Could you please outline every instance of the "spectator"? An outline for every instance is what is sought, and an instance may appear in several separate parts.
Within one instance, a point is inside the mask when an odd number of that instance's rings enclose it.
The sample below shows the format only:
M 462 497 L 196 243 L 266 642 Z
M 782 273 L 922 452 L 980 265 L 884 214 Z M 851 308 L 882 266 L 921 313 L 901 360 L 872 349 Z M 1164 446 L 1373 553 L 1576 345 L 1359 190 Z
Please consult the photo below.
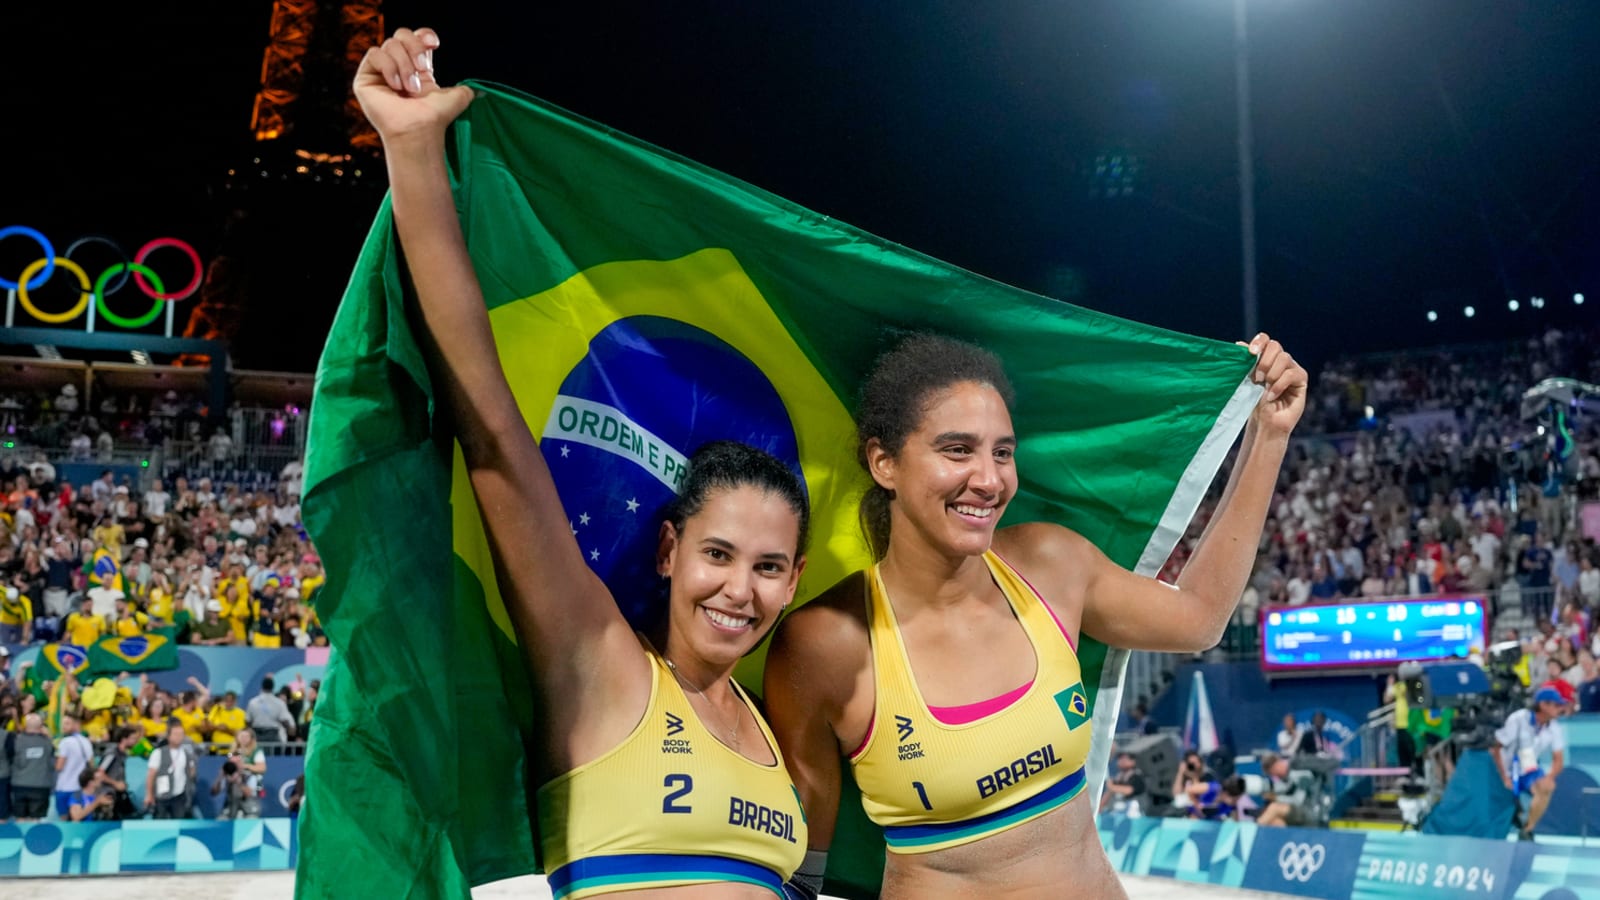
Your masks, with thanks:
M 59 743 L 55 759 L 56 779 L 55 785 L 56 813 L 65 819 L 68 815 L 71 796 L 80 789 L 79 775 L 87 768 L 92 768 L 93 749 L 89 740 L 80 733 L 81 726 L 79 721 L 74 715 L 64 714 L 60 718 L 63 737 Z
M 1135 704 L 1132 711 L 1133 725 L 1133 730 L 1140 735 L 1152 735 L 1158 732 L 1157 724 L 1149 712 L 1146 704 L 1142 701 Z M 315 681 L 313 687 L 319 686 Z
M 274 679 L 269 675 L 262 680 L 260 693 L 248 703 L 246 712 L 248 723 L 260 740 L 282 743 L 295 734 L 295 723 L 284 701 L 273 693 Z
M 291 820 L 296 820 L 305 796 L 305 779 L 302 775 L 293 779 L 287 805 L 287 809 Z
M 1563 706 L 1571 706 L 1576 700 L 1576 690 L 1572 683 L 1564 677 L 1569 666 L 1564 658 L 1566 653 L 1570 653 L 1570 645 L 1566 645 L 1564 654 L 1562 645 L 1558 644 L 1554 653 L 1546 657 L 1546 667 L 1543 680 L 1538 684 L 1538 690 L 1549 689 L 1555 691 L 1561 699 Z
M 1324 560 L 1325 554 L 1317 559 L 1312 568 L 1312 581 L 1309 591 L 1310 598 L 1320 601 L 1331 601 L 1341 596 L 1338 580 Z
M 1424 556 L 1418 556 L 1413 565 L 1413 570 L 1407 575 L 1405 593 L 1411 596 L 1425 596 L 1433 593 L 1433 585 L 1431 574 L 1435 568 L 1434 561 Z
M 1551 591 L 1552 555 L 1539 534 L 1535 533 L 1531 541 L 1522 552 L 1518 562 L 1518 581 L 1531 598 L 1532 610 L 1535 616 L 1548 616 L 1553 608 L 1554 599 Z
M 67 811 L 63 818 L 73 822 L 109 817 L 113 796 L 99 792 L 95 789 L 98 783 L 98 770 L 86 768 L 79 773 L 77 790 L 69 793 L 66 803 Z
M 235 644 L 234 632 L 230 624 L 221 620 L 220 616 L 223 606 L 218 600 L 213 599 L 206 602 L 204 617 L 192 627 L 198 638 L 197 644 L 214 646 Z
M 1287 581 L 1287 604 L 1293 606 L 1300 606 L 1308 602 L 1311 596 L 1312 582 L 1310 575 L 1305 565 L 1297 566 L 1294 575 Z
M 1244 779 L 1236 775 L 1220 781 L 1202 781 L 1191 784 L 1186 791 L 1190 800 L 1190 817 L 1216 821 L 1240 819 L 1242 800 L 1246 792 Z
M 161 479 L 156 479 L 152 482 L 150 490 L 146 491 L 143 497 L 146 517 L 152 521 L 158 521 L 166 517 L 172 499 L 170 494 L 165 490 Z
M 102 756 L 98 770 L 98 782 L 103 793 L 110 798 L 108 815 L 102 817 L 119 820 L 134 817 L 136 813 L 129 792 L 126 773 L 126 762 L 132 749 L 143 737 L 143 730 L 137 726 L 125 725 L 117 728 L 113 734 L 114 743 Z
M 150 698 L 145 708 L 145 714 L 140 720 L 139 724 L 146 738 L 152 741 L 156 741 L 163 738 L 173 720 L 171 715 L 170 706 L 165 697 L 157 695 Z
M 119 592 L 115 599 L 115 615 L 112 633 L 119 637 L 128 637 L 137 636 L 147 631 L 150 625 L 149 616 L 135 608 L 129 600 Z
M 1209 781 L 1212 776 L 1202 757 L 1197 751 L 1192 750 L 1185 753 L 1176 773 L 1171 788 L 1171 793 L 1175 800 L 1187 797 L 1191 788 L 1196 784 Z
M 21 593 L 16 586 L 6 586 L 0 598 L 0 644 L 31 643 L 34 614 L 31 599 Z
M 28 713 L 25 718 L 22 732 L 16 734 L 12 744 L 11 804 L 13 813 L 20 822 L 39 821 L 48 814 L 51 792 L 56 783 L 57 773 L 54 743 L 44 729 L 42 718 L 36 713 Z
M 1115 807 L 1131 817 L 1140 817 L 1144 806 L 1148 804 L 1148 792 L 1145 778 L 1139 770 L 1134 756 L 1126 751 L 1117 756 L 1117 772 L 1106 784 L 1101 798 L 1100 813 Z
M 78 610 L 68 615 L 64 626 L 67 642 L 84 647 L 91 646 L 107 633 L 107 624 L 105 619 L 93 612 L 93 599 L 86 594 L 80 601 Z
M 1298 754 L 1319 755 L 1333 755 L 1336 751 L 1336 745 L 1325 733 L 1327 718 L 1324 712 L 1319 710 L 1313 714 L 1310 728 L 1303 733 L 1297 750 Z
M 1257 823 L 1262 826 L 1274 827 L 1281 826 L 1308 827 L 1318 824 L 1315 816 L 1309 809 L 1310 790 L 1305 776 L 1296 777 L 1292 774 L 1290 760 L 1283 756 L 1269 755 L 1262 759 L 1262 770 L 1268 781 L 1266 796 L 1269 802 L 1257 818 Z
M 211 742 L 221 748 L 232 747 L 244 735 L 250 735 L 252 746 L 254 742 L 254 734 L 248 729 L 245 711 L 236 705 L 237 694 L 230 690 L 225 692 L 220 702 L 212 706 L 207 715 L 212 726 L 211 735 Z
M 185 730 L 181 724 L 175 723 L 168 728 L 166 744 L 156 749 L 149 760 L 145 794 L 145 807 L 153 810 L 156 819 L 186 819 L 190 817 L 192 805 L 191 796 L 197 773 L 197 757 L 193 746 L 187 742 Z
M 1286 713 L 1283 722 L 1283 727 L 1278 733 L 1276 739 L 1279 755 L 1287 757 L 1295 753 L 1300 743 L 1302 736 L 1302 732 L 1293 713 Z
M 230 465 L 234 455 L 234 441 L 227 433 L 225 429 L 218 427 L 209 440 L 209 449 L 211 461 L 217 466 L 225 466 Z
M 1579 555 L 1578 568 L 1577 591 L 1580 601 L 1585 607 L 1594 608 L 1600 605 L 1600 568 L 1596 568 L 1593 558 L 1587 552 Z
M 182 726 L 190 742 L 196 745 L 205 744 L 211 729 L 211 724 L 206 712 L 202 707 L 202 700 L 210 695 L 205 685 L 192 675 L 187 682 L 196 689 L 183 692 L 180 696 L 180 706 L 172 712 L 172 719 Z

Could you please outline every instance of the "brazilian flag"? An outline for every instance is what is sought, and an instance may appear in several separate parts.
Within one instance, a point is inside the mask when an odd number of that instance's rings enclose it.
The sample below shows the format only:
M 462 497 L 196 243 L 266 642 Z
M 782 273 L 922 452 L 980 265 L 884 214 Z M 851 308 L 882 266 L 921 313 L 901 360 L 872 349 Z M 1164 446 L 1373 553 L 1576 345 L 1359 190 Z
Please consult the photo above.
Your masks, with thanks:
M 106 548 L 100 547 L 95 550 L 86 567 L 87 580 L 90 585 L 121 591 L 126 589 L 122 572 L 116 555 Z
M 90 670 L 101 675 L 114 675 L 121 672 L 143 672 L 175 669 L 178 665 L 177 646 L 172 637 L 159 633 L 148 633 L 135 636 L 110 636 L 97 641 L 88 651 Z
M 32 694 L 40 707 L 44 707 L 50 702 L 50 693 L 45 686 L 52 683 L 59 685 L 64 684 L 61 677 L 63 673 L 70 673 L 82 680 L 89 669 L 88 649 L 75 644 L 63 643 L 48 643 L 40 648 L 32 665 L 22 677 L 21 686 L 23 692 Z
M 851 412 L 860 380 L 898 331 L 933 330 L 980 343 L 1000 354 L 1016 384 L 1021 492 L 1005 524 L 1048 519 L 1079 530 L 1119 563 L 1152 575 L 1168 557 L 1257 398 L 1245 349 L 1146 327 L 1005 286 L 899 246 L 514 91 L 480 84 L 481 95 L 453 127 L 449 157 L 457 207 L 508 378 L 549 465 L 580 548 L 637 624 L 653 614 L 653 553 L 663 506 L 676 489 L 686 458 L 705 441 L 729 437 L 768 449 L 803 475 L 813 508 L 814 540 L 799 597 L 804 600 L 870 562 L 856 517 L 866 478 L 857 466 Z M 406 304 L 401 261 L 385 203 L 364 246 L 318 367 L 303 515 L 330 575 L 316 606 L 336 652 L 318 702 L 297 895 L 464 897 L 469 885 L 534 871 L 536 843 L 530 816 L 538 725 L 460 455 L 442 418 Z M 1084 640 L 1082 697 L 1066 698 L 1098 737 L 1088 771 L 1105 772 L 1126 654 Z M 830 860 L 829 893 L 874 893 L 881 873 L 883 844 L 848 797 Z M 756 688 L 762 662 L 758 654 L 738 674 Z
M 1423 748 L 1428 736 L 1433 736 L 1436 741 L 1442 742 L 1450 737 L 1456 711 L 1450 708 L 1438 709 L 1411 708 L 1409 712 L 1406 728 L 1412 736 L 1416 747 Z

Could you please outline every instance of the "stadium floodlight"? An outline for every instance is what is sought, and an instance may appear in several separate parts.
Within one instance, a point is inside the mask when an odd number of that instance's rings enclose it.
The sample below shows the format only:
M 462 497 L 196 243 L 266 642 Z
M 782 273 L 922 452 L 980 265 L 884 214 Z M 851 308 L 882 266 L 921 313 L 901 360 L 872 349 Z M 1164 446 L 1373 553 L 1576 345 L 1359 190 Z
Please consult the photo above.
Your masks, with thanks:
M 1573 303 L 1576 305 L 1582 305 L 1584 301 L 1584 295 L 1581 293 L 1575 293 L 1573 296 Z
M 1508 309 L 1513 312 L 1518 311 L 1520 304 L 1516 299 L 1511 299 L 1508 303 Z
M 1544 436 L 1546 432 L 1546 429 L 1544 425 L 1539 425 L 1537 428 L 1537 434 L 1540 436 Z
M 1436 322 L 1438 319 L 1438 315 L 1436 311 L 1431 310 L 1426 313 L 1428 322 Z
M 1474 307 L 1469 305 L 1464 308 L 1463 313 L 1467 318 L 1471 318 L 1475 316 L 1476 311 Z

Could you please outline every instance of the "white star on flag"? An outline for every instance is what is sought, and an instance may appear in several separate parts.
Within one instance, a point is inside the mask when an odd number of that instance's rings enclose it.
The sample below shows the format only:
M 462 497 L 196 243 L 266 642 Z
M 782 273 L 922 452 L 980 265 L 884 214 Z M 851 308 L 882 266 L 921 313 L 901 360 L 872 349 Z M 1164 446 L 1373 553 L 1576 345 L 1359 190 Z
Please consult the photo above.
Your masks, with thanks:
M 627 510 L 631 513 L 635 513 L 639 507 L 639 504 L 635 498 L 631 498 L 626 502 Z
M 562 458 L 568 458 L 570 451 L 569 445 L 562 445 L 560 449 L 560 454 Z
M 597 548 L 590 551 L 590 557 L 591 561 L 598 561 L 600 554 Z
M 579 525 L 587 526 L 590 522 L 590 518 L 586 512 L 580 514 L 579 521 Z
M 569 519 L 569 529 L 571 529 L 572 534 L 575 535 L 577 534 L 577 528 L 573 526 L 573 524 Z

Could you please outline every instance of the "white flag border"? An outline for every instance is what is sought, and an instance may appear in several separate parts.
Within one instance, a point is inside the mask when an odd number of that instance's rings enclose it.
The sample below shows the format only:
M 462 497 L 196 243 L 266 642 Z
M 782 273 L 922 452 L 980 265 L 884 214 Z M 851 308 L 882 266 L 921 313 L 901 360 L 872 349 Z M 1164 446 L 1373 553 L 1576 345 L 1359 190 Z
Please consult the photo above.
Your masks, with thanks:
M 1225 405 L 1181 477 L 1134 570 L 1138 574 L 1153 577 L 1158 573 L 1185 532 L 1234 442 L 1245 426 L 1264 389 L 1246 376 Z M 1102 668 L 1093 716 L 1090 754 L 1086 764 L 1091 810 L 1097 809 L 1109 766 L 1111 750 L 1120 714 L 1129 650 L 1113 647 L 1108 649 Z

